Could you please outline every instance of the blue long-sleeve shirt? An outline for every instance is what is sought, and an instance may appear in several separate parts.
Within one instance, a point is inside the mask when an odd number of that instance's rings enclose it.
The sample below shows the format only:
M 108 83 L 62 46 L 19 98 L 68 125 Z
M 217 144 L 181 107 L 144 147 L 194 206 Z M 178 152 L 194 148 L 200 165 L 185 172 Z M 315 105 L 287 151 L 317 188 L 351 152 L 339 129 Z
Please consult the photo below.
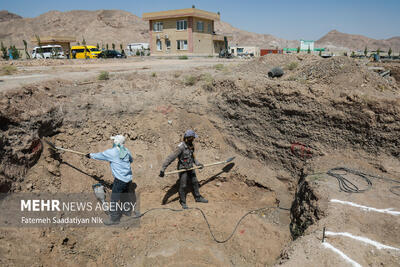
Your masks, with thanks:
M 132 172 L 130 164 L 133 162 L 133 159 L 130 151 L 129 150 L 126 156 L 122 159 L 119 158 L 119 151 L 117 147 L 112 148 L 107 150 L 103 152 L 97 153 L 90 153 L 90 157 L 93 159 L 101 160 L 110 162 L 110 165 L 114 178 L 118 179 L 126 183 L 132 181 Z

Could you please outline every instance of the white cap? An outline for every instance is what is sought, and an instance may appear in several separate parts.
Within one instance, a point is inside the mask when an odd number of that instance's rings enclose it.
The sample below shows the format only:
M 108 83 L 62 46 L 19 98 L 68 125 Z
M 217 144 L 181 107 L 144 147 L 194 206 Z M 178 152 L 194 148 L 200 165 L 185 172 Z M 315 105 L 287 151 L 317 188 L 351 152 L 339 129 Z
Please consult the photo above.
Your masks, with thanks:
M 122 145 L 125 143 L 125 137 L 121 135 L 117 135 L 115 136 L 111 136 L 110 139 L 112 139 L 114 142 L 114 144 L 119 145 L 119 144 Z

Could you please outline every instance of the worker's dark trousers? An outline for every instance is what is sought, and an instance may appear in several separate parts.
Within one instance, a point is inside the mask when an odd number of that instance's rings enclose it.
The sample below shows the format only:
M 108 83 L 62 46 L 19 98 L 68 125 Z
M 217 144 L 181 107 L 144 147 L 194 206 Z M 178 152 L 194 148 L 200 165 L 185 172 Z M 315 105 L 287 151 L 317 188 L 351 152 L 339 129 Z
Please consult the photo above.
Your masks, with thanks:
M 197 198 L 201 196 L 199 190 L 199 184 L 197 179 L 196 174 L 194 170 L 190 170 L 192 171 L 188 171 L 180 173 L 179 178 L 180 176 L 179 192 L 180 202 L 182 203 L 186 203 L 186 189 L 188 180 L 190 180 L 193 186 L 193 191 L 195 198 Z
M 126 183 L 116 178 L 115 177 L 112 189 L 111 200 L 111 207 L 115 207 L 110 211 L 110 216 L 112 220 L 119 220 L 122 215 L 122 213 L 129 215 L 132 211 L 132 205 L 135 203 L 134 198 L 134 194 L 133 189 L 132 182 L 130 182 Z M 119 201 L 121 205 L 122 203 L 122 208 L 129 208 L 127 209 L 115 209 L 116 205 Z M 124 203 L 128 203 L 124 205 L 123 206 Z

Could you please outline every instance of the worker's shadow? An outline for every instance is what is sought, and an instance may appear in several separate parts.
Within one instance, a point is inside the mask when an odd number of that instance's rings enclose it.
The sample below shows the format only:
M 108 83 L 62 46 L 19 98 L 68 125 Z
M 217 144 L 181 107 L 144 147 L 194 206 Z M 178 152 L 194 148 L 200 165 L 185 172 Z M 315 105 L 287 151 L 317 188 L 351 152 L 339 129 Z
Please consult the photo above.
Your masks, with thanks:
M 105 187 L 109 189 L 113 188 L 112 187 L 112 183 L 109 182 L 104 180 L 100 177 L 95 175 L 92 175 L 86 172 L 71 164 L 65 161 L 62 161 L 59 163 L 64 164 L 74 169 L 79 172 L 88 176 L 92 178 L 101 184 Z
M 71 164 L 67 162 L 62 159 L 59 153 L 51 149 L 49 149 L 51 157 L 56 160 L 60 162 L 60 164 L 64 164 L 83 174 L 88 176 L 92 178 L 101 184 L 105 187 L 109 189 L 112 189 L 112 183 L 108 182 L 104 180 L 100 177 L 95 175 L 92 175 L 86 172 Z
M 162 205 L 164 205 L 178 200 L 179 196 L 176 197 L 171 200 L 168 199 L 179 192 L 179 187 L 180 179 L 178 178 L 175 184 L 170 187 L 166 193 L 162 200 Z M 228 172 L 234 167 L 235 163 L 231 163 L 227 164 L 221 171 L 207 179 L 199 182 L 199 187 L 201 187 L 213 181 L 217 178 L 223 173 L 227 173 Z M 193 196 L 194 194 L 192 189 L 193 187 L 191 181 L 190 182 L 188 178 L 188 182 L 185 193 L 192 192 Z

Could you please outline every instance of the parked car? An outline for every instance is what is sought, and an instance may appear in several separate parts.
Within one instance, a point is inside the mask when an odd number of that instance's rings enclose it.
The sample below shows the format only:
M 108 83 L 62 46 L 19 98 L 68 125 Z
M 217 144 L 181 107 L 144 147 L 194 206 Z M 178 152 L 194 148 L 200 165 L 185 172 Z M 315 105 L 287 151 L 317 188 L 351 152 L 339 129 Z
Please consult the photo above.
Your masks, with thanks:
M 82 59 L 97 58 L 101 51 L 95 46 L 91 46 L 87 45 L 88 46 L 73 46 L 71 47 L 70 58 Z
M 46 46 L 34 47 L 34 49 L 32 51 L 32 58 L 38 59 L 41 58 L 46 58 L 44 59 L 51 58 L 66 58 L 66 56 L 65 56 L 61 46 L 59 45 L 44 45 Z
M 126 55 L 119 52 L 115 50 L 106 50 L 102 51 L 99 55 L 99 58 L 126 58 Z
M 149 43 L 132 43 L 127 45 L 127 49 L 130 51 L 143 50 L 149 50 L 150 48 Z

